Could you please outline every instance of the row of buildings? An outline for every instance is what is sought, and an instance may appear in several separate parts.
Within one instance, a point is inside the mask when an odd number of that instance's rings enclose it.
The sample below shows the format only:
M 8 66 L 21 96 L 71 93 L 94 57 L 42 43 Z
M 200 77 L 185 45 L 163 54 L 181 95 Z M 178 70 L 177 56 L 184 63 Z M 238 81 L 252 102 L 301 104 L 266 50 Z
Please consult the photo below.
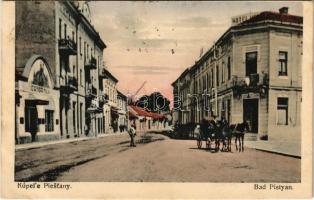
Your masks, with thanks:
M 209 50 L 196 61 L 194 65 L 188 68 L 172 83 L 174 96 L 174 109 L 173 113 L 174 123 L 181 124 L 200 123 L 202 119 L 212 116 L 216 116 L 220 119 L 224 118 L 230 123 L 248 122 L 250 126 L 250 132 L 255 133 L 257 139 L 282 140 L 291 140 L 300 141 L 301 127 L 302 79 L 301 73 L 302 59 L 302 49 L 303 17 L 290 15 L 287 7 L 283 7 L 277 12 L 263 12 L 246 14 L 232 18 L 232 25 L 214 44 Z
M 90 10 L 87 2 L 63 1 L 17 1 L 15 5 L 16 33 L 15 50 L 16 56 L 15 60 L 16 78 L 15 98 L 16 111 L 15 116 L 16 122 L 15 139 L 18 144 L 28 142 L 101 135 L 105 133 L 123 131 L 128 125 L 127 97 L 117 90 L 118 81 L 108 70 L 104 64 L 104 51 L 106 45 L 92 24 Z

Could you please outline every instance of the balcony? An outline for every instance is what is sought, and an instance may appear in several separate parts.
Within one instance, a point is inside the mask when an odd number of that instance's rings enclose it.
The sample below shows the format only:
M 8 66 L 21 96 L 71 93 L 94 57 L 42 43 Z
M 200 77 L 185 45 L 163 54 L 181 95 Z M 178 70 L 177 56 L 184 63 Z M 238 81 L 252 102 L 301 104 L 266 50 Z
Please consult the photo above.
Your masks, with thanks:
M 103 94 L 99 96 L 99 106 L 101 107 L 106 103 L 108 102 L 109 98 L 110 97 L 106 94 Z
M 59 47 L 59 51 L 61 54 L 68 55 L 76 55 L 77 53 L 77 47 L 75 42 L 70 39 L 59 39 L 59 43 L 58 41 Z
M 88 70 L 97 69 L 97 63 L 95 58 L 93 57 L 92 56 L 90 60 L 85 62 L 85 68 Z
M 65 84 L 64 85 L 60 85 L 60 90 L 65 93 L 72 93 L 73 91 L 77 91 L 78 89 L 78 83 L 76 78 L 74 77 L 68 76 L 68 78 Z
M 91 87 L 87 89 L 87 93 L 86 96 L 88 99 L 92 99 L 96 97 L 97 97 L 97 89 L 93 86 L 91 86 Z
M 250 76 L 243 78 L 245 77 L 240 77 L 234 76 L 232 80 L 233 88 L 234 93 L 238 95 L 239 95 L 252 92 L 259 93 L 262 95 L 260 96 L 266 95 L 269 83 L 268 78 L 268 74 L 264 73 L 260 74 L 251 74 Z

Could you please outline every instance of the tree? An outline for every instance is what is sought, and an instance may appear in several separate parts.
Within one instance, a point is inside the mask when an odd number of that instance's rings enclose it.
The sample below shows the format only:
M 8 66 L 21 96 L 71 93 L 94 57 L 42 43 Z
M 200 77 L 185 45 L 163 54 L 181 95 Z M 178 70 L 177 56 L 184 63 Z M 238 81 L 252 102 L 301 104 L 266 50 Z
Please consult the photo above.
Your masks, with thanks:
M 148 111 L 153 112 L 159 113 L 160 111 L 163 112 L 169 112 L 170 110 L 170 101 L 159 92 L 154 92 L 149 95 L 145 95 L 141 97 L 140 98 L 136 103 L 136 105 L 143 108 Z

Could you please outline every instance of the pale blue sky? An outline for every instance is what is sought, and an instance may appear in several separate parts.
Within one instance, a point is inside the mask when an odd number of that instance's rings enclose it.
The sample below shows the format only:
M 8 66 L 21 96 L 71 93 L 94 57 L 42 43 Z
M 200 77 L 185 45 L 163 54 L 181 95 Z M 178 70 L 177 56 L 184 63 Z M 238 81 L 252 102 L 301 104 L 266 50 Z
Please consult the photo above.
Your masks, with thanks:
M 277 12 L 280 7 L 289 6 L 289 13 L 302 16 L 302 2 L 230 2 L 222 1 L 216 2 L 212 1 L 190 2 L 124 2 L 99 2 L 91 1 L 89 4 L 91 9 L 92 17 L 92 23 L 99 32 L 108 47 L 105 51 L 104 55 L 105 61 L 109 69 L 120 81 L 118 87 L 124 93 L 136 91 L 143 81 L 147 81 L 147 84 L 140 94 L 153 92 L 154 88 L 171 98 L 172 89 L 171 84 L 185 68 L 190 67 L 199 57 L 201 47 L 205 50 L 210 48 L 214 41 L 218 39 L 230 26 L 231 22 L 231 17 L 251 12 L 266 11 L 273 11 Z

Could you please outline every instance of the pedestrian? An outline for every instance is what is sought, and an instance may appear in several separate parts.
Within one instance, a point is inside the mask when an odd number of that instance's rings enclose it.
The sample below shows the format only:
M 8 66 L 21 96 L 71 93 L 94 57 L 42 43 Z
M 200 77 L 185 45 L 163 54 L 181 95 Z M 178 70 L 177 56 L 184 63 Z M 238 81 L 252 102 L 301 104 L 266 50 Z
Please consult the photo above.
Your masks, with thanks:
M 197 124 L 194 130 L 194 137 L 195 135 L 197 139 L 198 138 L 200 137 L 200 125 Z
M 130 141 L 130 147 L 136 147 L 135 143 L 134 138 L 136 135 L 136 130 L 134 125 L 132 124 L 128 132 L 131 140 Z

